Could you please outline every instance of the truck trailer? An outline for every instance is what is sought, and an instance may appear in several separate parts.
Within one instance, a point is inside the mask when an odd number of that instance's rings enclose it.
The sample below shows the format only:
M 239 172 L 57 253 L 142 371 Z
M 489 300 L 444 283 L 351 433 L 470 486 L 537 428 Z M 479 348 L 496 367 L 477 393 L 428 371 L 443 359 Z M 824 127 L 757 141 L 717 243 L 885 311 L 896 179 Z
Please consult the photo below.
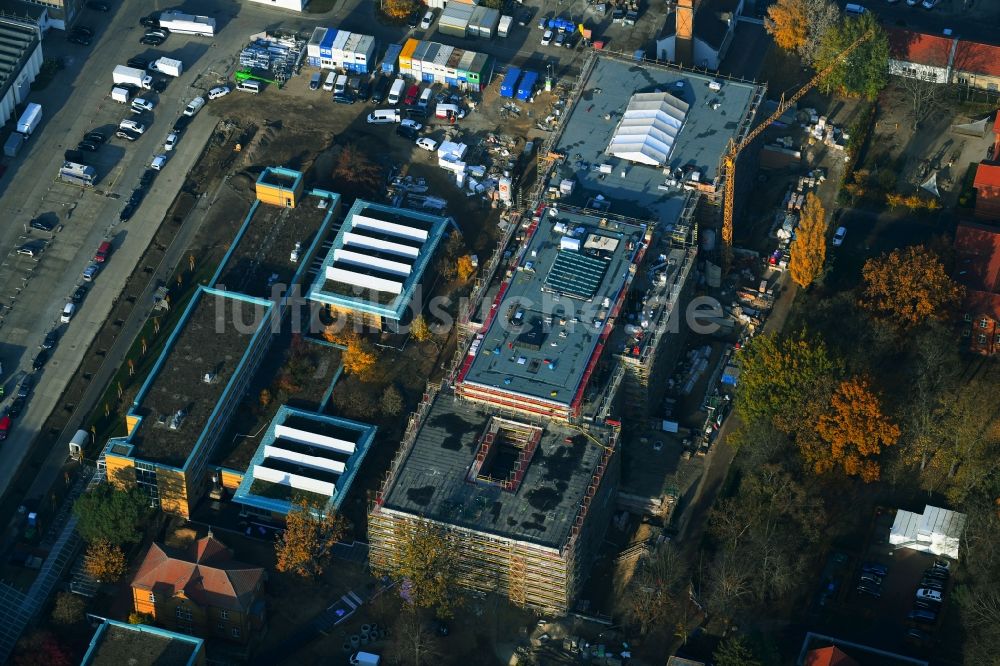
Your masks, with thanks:
M 18 121 L 17 126 L 17 131 L 26 137 L 30 136 L 40 123 L 42 116 L 42 106 L 36 103 L 29 103 L 26 109 Z
M 152 85 L 153 81 L 152 77 L 142 70 L 121 65 L 117 65 L 113 72 L 113 82 L 117 85 L 124 84 L 131 85 L 145 89 L 152 89 Z
M 183 62 L 179 60 L 165 57 L 160 57 L 151 64 L 151 69 L 166 75 L 174 77 L 179 77 L 183 71 Z
M 163 11 L 159 18 L 159 26 L 179 34 L 188 34 L 211 37 L 215 35 L 216 23 L 215 19 L 209 17 L 186 14 L 176 11 Z

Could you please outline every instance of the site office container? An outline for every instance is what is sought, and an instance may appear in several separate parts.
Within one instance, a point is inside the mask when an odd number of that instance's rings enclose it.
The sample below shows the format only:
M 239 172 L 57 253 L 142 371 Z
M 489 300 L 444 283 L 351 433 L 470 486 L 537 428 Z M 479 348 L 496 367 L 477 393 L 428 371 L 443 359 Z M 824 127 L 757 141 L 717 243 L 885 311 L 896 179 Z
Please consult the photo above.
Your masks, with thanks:
M 469 88 L 480 92 L 489 82 L 492 74 L 493 66 L 493 61 L 491 57 L 482 53 L 477 53 L 469 70 L 467 82 Z
M 342 56 L 341 61 L 343 69 L 347 71 L 354 71 L 356 64 L 357 50 L 363 36 L 357 33 L 351 33 L 341 49 Z
M 392 74 L 396 71 L 402 50 L 402 45 L 398 44 L 389 44 L 381 64 L 381 71 L 387 75 Z
M 468 73 L 477 52 L 469 51 L 465 51 L 456 66 L 456 71 L 457 85 L 462 85 L 468 81 Z
M 500 86 L 500 96 L 504 98 L 513 98 L 518 90 L 517 85 L 521 75 L 521 70 L 516 67 L 509 67 Z
M 414 51 L 411 62 L 411 76 L 417 80 L 421 79 L 427 51 L 436 44 L 432 42 L 422 41 Z
M 532 96 L 538 77 L 538 73 L 533 71 L 525 71 L 521 80 L 517 88 L 517 100 L 527 100 Z
M 320 58 L 320 47 L 329 29 L 322 27 L 316 27 L 313 31 L 312 35 L 307 45 L 307 58 Z
M 455 50 L 454 46 L 443 45 L 434 60 L 435 82 L 444 83 L 447 77 L 447 65 L 451 57 Z
M 415 39 L 408 39 L 402 47 L 398 59 L 399 68 L 401 74 L 408 75 L 412 70 L 412 57 L 416 49 L 420 43 L 420 41 Z
M 427 46 L 420 58 L 420 76 L 416 78 L 422 81 L 430 82 L 434 81 L 436 69 L 435 66 L 435 60 L 442 46 L 439 42 L 427 42 Z
M 369 73 L 374 65 L 375 61 L 375 40 L 373 36 L 369 35 L 362 35 L 353 56 L 354 57 L 355 71 L 359 73 Z
M 475 9 L 474 5 L 465 4 L 458 2 L 449 2 L 442 12 L 438 22 L 438 32 L 447 35 L 459 37 L 465 37 L 467 34 L 469 23 Z
M 349 31 L 345 31 L 341 30 L 337 35 L 331 46 L 331 59 L 334 67 L 338 68 L 342 67 L 345 59 L 344 50 L 345 45 L 352 35 Z
M 326 32 L 319 46 L 319 57 L 328 59 L 332 57 L 332 46 L 338 35 L 341 31 L 330 28 Z

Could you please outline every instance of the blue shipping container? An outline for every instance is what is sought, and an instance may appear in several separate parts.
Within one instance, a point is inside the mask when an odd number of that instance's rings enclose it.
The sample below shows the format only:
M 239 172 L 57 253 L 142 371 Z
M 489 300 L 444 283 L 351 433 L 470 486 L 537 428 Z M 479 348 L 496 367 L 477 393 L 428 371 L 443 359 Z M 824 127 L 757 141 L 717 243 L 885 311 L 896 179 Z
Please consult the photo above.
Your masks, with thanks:
M 510 67 L 507 72 L 501 84 L 500 91 L 501 98 L 513 98 L 517 90 L 517 83 L 521 75 L 521 70 L 516 67 Z
M 307 64 L 312 67 L 318 67 L 322 64 L 320 58 L 316 57 L 308 57 L 307 60 Z
M 531 71 L 525 71 L 517 90 L 517 100 L 527 100 L 532 96 L 534 88 L 538 78 L 538 73 Z

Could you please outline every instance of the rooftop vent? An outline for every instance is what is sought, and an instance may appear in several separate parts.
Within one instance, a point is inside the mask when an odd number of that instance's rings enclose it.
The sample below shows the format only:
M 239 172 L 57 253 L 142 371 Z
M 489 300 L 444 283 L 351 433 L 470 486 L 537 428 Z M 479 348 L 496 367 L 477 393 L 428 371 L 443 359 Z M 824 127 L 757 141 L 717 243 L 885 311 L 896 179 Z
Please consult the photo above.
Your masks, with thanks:
M 177 410 L 171 419 L 168 427 L 172 430 L 178 430 L 182 424 L 187 415 L 184 410 Z

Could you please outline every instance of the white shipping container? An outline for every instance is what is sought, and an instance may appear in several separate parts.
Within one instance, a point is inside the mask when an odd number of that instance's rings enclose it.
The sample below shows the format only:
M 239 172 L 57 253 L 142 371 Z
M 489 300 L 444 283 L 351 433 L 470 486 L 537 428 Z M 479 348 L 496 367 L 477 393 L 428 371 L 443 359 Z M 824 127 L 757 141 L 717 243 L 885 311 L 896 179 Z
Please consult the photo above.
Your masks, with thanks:
M 323 27 L 315 27 L 312 36 L 309 41 L 307 47 L 307 56 L 311 58 L 320 58 L 320 45 L 325 37 L 328 29 Z
M 500 37 L 507 37 L 512 26 L 513 17 L 508 15 L 502 15 L 499 21 L 497 29 L 497 35 Z

